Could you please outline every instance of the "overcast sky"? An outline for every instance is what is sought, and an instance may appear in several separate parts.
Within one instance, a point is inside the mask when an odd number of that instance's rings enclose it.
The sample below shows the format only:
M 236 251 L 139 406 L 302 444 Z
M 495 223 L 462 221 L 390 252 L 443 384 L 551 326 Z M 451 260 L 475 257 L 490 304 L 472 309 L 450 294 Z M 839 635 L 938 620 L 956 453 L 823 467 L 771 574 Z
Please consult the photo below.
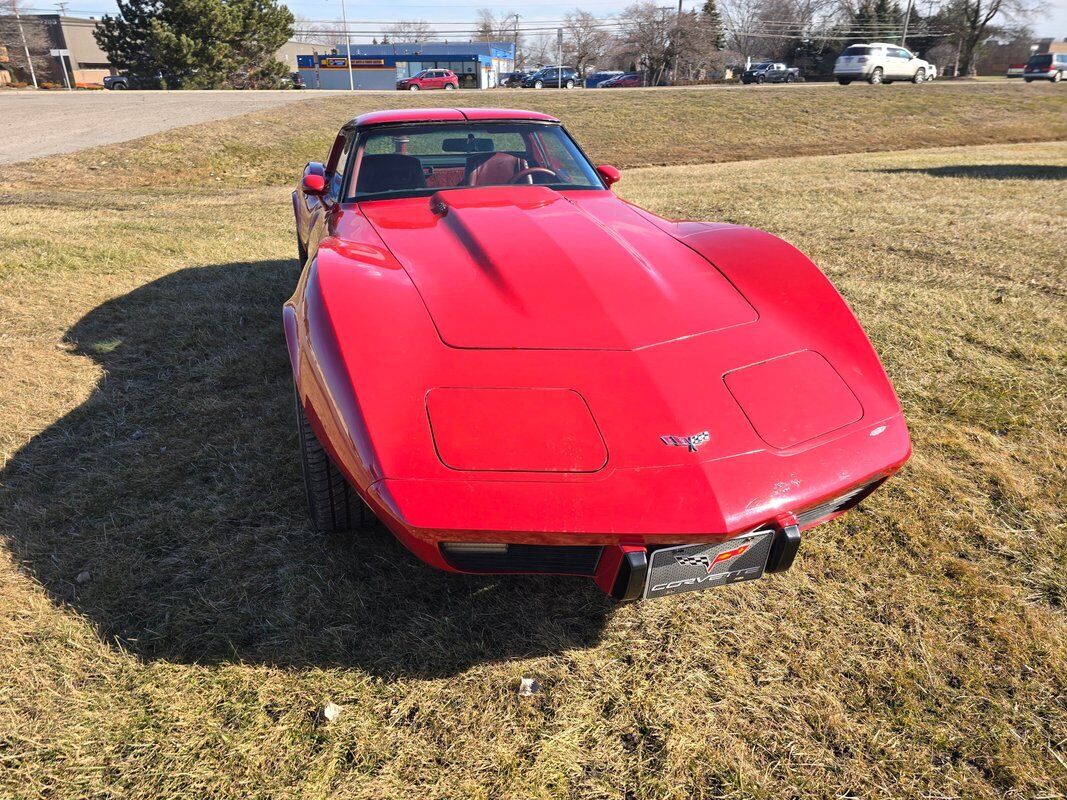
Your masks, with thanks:
M 352 30 L 358 29 L 357 22 L 390 22 L 400 19 L 423 20 L 440 24 L 439 34 L 448 29 L 458 30 L 459 26 L 444 23 L 460 23 L 473 26 L 478 8 L 489 7 L 505 13 L 515 10 L 520 13 L 523 25 L 542 20 L 550 22 L 559 20 L 577 6 L 598 16 L 612 16 L 632 0 L 576 0 L 570 3 L 562 3 L 549 0 L 526 0 L 506 4 L 475 0 L 434 4 L 425 0 L 390 0 L 386 3 L 363 0 L 345 0 L 347 12 Z M 1032 17 L 1032 26 L 1039 37 L 1067 38 L 1067 0 L 1041 0 L 1038 12 Z M 315 20 L 339 20 L 341 16 L 340 0 L 283 0 L 297 16 Z M 101 15 L 115 12 L 115 0 L 68 0 L 68 13 Z M 28 0 L 28 5 L 40 5 L 39 12 L 54 12 L 55 6 L 42 0 Z M 701 4 L 696 0 L 682 0 L 685 8 L 695 8 Z M 925 7 L 925 0 L 920 0 L 919 8 Z M 364 29 L 376 26 L 363 24 Z M 665 0 L 664 5 L 670 5 L 670 0 Z M 470 38 L 458 35 L 452 38 Z

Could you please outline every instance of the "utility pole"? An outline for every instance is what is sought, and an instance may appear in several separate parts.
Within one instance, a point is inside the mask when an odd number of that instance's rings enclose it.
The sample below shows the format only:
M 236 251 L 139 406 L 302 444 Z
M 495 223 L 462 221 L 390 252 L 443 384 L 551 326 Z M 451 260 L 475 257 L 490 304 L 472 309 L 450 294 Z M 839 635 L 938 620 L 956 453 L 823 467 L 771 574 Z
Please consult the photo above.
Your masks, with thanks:
M 519 14 L 515 12 L 514 39 L 513 66 L 513 70 L 518 70 L 519 37 Z
M 28 66 L 30 71 L 32 82 L 35 89 L 39 89 L 32 60 L 23 28 L 17 0 L 13 5 L 13 9 L 20 35 L 23 44 Z
M 69 2 L 56 2 L 55 5 L 59 12 L 60 16 L 65 16 L 68 5 L 69 7 Z
M 558 88 L 562 88 L 562 59 L 563 37 L 563 28 L 557 28 L 557 45 L 558 55 L 557 68 Z
M 343 25 L 345 31 L 346 51 L 348 72 L 350 87 L 350 91 L 354 91 L 354 82 L 352 66 L 351 44 L 347 22 L 345 0 L 341 0 L 341 4 Z
M 908 0 L 908 3 L 903 24 L 903 30 L 901 38 L 901 47 L 905 46 L 905 44 L 912 6 L 912 0 Z

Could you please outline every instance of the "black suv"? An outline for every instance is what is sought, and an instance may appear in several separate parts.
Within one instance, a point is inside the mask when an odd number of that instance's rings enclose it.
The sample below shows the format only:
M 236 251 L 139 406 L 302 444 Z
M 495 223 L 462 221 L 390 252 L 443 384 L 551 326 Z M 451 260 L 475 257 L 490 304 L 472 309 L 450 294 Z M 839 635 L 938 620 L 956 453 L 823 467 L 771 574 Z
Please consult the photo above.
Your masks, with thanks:
M 578 73 L 571 67 L 546 67 L 522 80 L 522 88 L 560 88 L 573 89 L 579 82 Z

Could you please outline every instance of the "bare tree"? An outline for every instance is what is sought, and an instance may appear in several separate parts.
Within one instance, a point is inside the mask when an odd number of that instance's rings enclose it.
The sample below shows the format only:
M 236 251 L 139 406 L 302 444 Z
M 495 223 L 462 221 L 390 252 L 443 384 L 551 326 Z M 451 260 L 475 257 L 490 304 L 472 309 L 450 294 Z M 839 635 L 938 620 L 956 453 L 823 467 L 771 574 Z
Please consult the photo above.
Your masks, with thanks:
M 736 51 L 744 60 L 761 56 L 765 41 L 757 34 L 761 26 L 761 13 L 763 0 L 721 0 L 719 10 L 723 20 L 729 49 Z
M 939 21 L 953 30 L 958 44 L 959 60 L 958 75 L 969 75 L 973 73 L 982 45 L 990 34 L 989 25 L 998 15 L 1010 19 L 1017 16 L 1025 17 L 1028 11 L 1019 0 L 952 0 L 942 8 L 938 15 Z
M 628 55 L 639 70 L 646 71 L 649 85 L 657 85 L 663 80 L 671 62 L 671 37 L 676 15 L 648 0 L 643 0 L 624 9 L 620 16 L 623 26 L 622 38 Z
M 31 80 L 31 63 L 38 82 L 50 81 L 55 78 L 56 62 L 48 53 L 54 46 L 46 24 L 38 16 L 26 16 L 26 7 L 20 0 L 0 0 L 0 45 L 6 47 L 9 59 L 7 66 L 14 74 L 15 79 L 27 82 Z M 15 17 L 16 11 L 20 14 L 20 18 Z
M 339 22 L 313 22 L 301 17 L 295 17 L 293 40 L 313 44 L 320 44 L 327 46 L 337 47 L 345 44 L 345 34 L 343 25 Z
M 610 43 L 610 35 L 599 24 L 598 19 L 587 11 L 576 10 L 566 15 L 564 26 L 564 60 L 580 74 L 584 75 L 586 68 L 597 63 L 604 55 Z
M 543 66 L 554 61 L 556 50 L 556 37 L 546 33 L 541 33 L 528 39 L 523 49 L 523 60 L 528 65 Z
M 432 29 L 429 23 L 423 20 L 416 20 L 412 21 L 401 21 L 386 29 L 385 33 L 391 42 L 418 42 L 430 40 L 437 36 L 436 32 Z

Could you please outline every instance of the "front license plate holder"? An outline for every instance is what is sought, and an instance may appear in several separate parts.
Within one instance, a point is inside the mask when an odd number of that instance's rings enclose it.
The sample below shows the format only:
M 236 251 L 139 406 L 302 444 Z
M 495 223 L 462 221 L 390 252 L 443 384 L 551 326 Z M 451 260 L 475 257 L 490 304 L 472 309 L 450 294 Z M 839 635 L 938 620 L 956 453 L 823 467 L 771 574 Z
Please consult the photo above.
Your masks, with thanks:
M 764 529 L 712 544 L 682 545 L 657 549 L 651 553 L 643 597 L 650 599 L 762 578 L 770 554 L 775 530 Z

